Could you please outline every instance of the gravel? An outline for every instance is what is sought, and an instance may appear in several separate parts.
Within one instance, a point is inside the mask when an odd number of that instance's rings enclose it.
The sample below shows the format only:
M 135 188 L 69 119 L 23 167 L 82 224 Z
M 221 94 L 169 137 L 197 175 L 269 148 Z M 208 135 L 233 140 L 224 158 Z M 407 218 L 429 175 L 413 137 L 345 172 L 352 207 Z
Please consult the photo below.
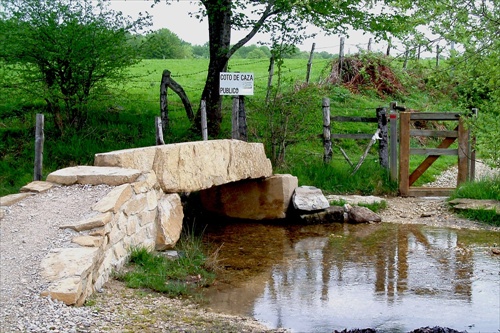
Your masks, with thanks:
M 108 193 L 111 188 L 107 186 L 74 185 L 53 188 L 46 192 L 29 197 L 5 210 L 5 215 L 0 221 L 0 332 L 7 332 L 167 332 L 193 332 L 206 331 L 229 332 L 284 332 L 284 330 L 270 330 L 250 318 L 213 313 L 201 308 L 190 300 L 173 299 L 143 290 L 126 289 L 120 282 L 113 280 L 106 284 L 102 293 L 97 293 L 82 307 L 69 307 L 60 302 L 39 295 L 47 286 L 40 273 L 40 262 L 52 248 L 75 246 L 70 242 L 76 232 L 66 229 L 58 229 L 61 224 L 74 223 L 90 215 L 92 205 Z M 444 198 L 386 198 L 389 208 L 382 212 L 383 221 L 399 223 L 415 223 L 460 228 L 500 230 L 499 228 L 487 227 L 468 220 L 458 218 L 449 211 Z M 428 186 L 453 187 L 457 172 L 452 168 L 441 175 L 437 181 Z M 479 163 L 476 171 L 479 177 L 490 174 L 492 170 Z
M 112 280 L 106 285 L 102 293 L 97 293 L 87 302 L 93 306 L 73 307 L 39 295 L 48 286 L 41 275 L 40 261 L 54 248 L 76 246 L 70 242 L 77 232 L 67 229 L 58 229 L 62 224 L 73 224 L 91 215 L 91 207 L 112 189 L 108 186 L 73 185 L 53 188 L 46 192 L 29 197 L 6 209 L 5 215 L 0 221 L 0 332 L 179 332 L 198 332 L 202 330 L 222 332 L 263 332 L 268 330 L 253 319 L 208 312 L 189 300 L 173 299 L 145 291 L 128 289 L 119 282 Z
M 392 198 L 385 198 L 388 203 L 388 208 L 380 213 L 383 221 L 388 222 L 408 224 L 422 224 L 432 226 L 462 229 L 483 230 L 493 230 L 498 231 L 500 228 L 487 225 L 459 217 L 450 210 L 445 197 L 423 197 L 417 198 L 409 197 L 405 198 L 401 197 L 396 197 Z M 458 172 L 458 168 L 455 166 L 443 172 L 434 182 L 423 185 L 429 187 L 440 187 L 451 188 L 456 186 L 456 181 Z M 499 170 L 495 170 L 489 167 L 480 161 L 476 161 L 476 179 L 480 179 L 498 174 Z

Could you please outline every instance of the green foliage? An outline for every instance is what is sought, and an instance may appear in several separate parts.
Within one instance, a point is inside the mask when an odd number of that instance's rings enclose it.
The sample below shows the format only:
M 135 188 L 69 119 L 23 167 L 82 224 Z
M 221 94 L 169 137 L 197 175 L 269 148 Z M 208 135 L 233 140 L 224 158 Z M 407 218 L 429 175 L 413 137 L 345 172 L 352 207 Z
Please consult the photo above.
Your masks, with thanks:
M 428 28 L 442 39 L 454 43 L 461 49 L 460 53 L 456 51 L 451 53 L 450 58 L 439 69 L 434 68 L 427 74 L 427 83 L 444 96 L 453 96 L 454 104 L 465 110 L 478 107 L 480 115 L 477 120 L 470 122 L 471 128 L 478 137 L 477 150 L 480 157 L 492 166 L 499 167 L 500 161 L 498 153 L 500 146 L 499 136 L 500 128 L 500 89 L 500 65 L 498 61 L 500 57 L 500 42 L 498 38 L 500 32 L 498 15 L 500 8 L 497 0 L 472 1 L 459 0 L 431 1 L 408 1 L 406 5 L 413 5 L 415 18 L 427 23 Z
M 495 200 L 500 201 L 500 174 L 497 174 L 491 178 L 485 178 L 472 182 L 467 182 L 462 184 L 451 194 L 449 199 L 451 200 L 459 198 L 465 198 L 483 200 Z M 466 218 L 484 222 L 484 223 L 496 226 L 500 226 L 500 213 L 493 210 L 475 209 L 468 210 L 459 210 L 458 213 L 462 216 Z
M 331 67 L 331 61 L 317 60 L 313 64 L 310 85 L 304 85 L 307 59 L 284 59 L 281 70 L 280 91 L 275 77 L 270 103 L 265 105 L 269 63 L 267 59 L 251 61 L 236 58 L 229 63 L 230 71 L 253 72 L 255 79 L 255 95 L 245 97 L 250 142 L 263 142 L 268 156 L 275 156 L 274 172 L 289 173 L 298 176 L 301 184 L 313 185 L 330 193 L 397 193 L 396 185 L 388 182 L 386 172 L 378 168 L 377 144 L 373 146 L 361 169 L 354 177 L 349 176 L 352 170 L 339 152 L 341 146 L 355 165 L 368 144 L 367 140 L 338 139 L 333 142 L 333 163 L 323 166 L 322 123 L 322 97 L 331 98 L 331 115 L 374 117 L 377 106 L 388 105 L 392 99 L 385 99 L 367 92 L 355 94 L 342 85 L 321 84 Z M 154 117 L 159 115 L 158 95 L 160 79 L 163 69 L 169 69 L 174 79 L 182 85 L 194 104 L 200 102 L 195 98 L 205 82 L 208 59 L 178 59 L 173 60 L 145 60 L 129 68 L 127 73 L 132 79 L 122 83 L 118 83 L 107 91 L 106 99 L 97 100 L 90 105 L 88 120 L 79 132 L 69 131 L 65 137 L 59 138 L 52 118 L 46 115 L 46 141 L 44 159 L 44 175 L 66 166 L 92 164 L 94 154 L 115 150 L 155 145 Z M 0 196 L 16 192 L 32 179 L 33 171 L 35 114 L 44 112 L 44 100 L 28 100 L 11 87 L 0 86 Z M 187 118 L 181 102 L 176 94 L 169 94 L 169 112 L 171 127 L 164 135 L 167 144 L 201 139 L 190 130 L 191 124 Z M 403 95 L 409 108 L 429 111 L 443 111 L 442 106 L 451 102 L 443 97 L 438 102 L 415 86 L 405 87 L 409 94 Z M 332 123 L 332 133 L 375 133 L 376 124 L 348 123 Z M 456 162 L 456 157 L 439 157 L 432 169 L 426 172 L 420 182 L 434 181 L 433 177 Z M 230 137 L 232 99 L 228 97 L 223 99 L 223 122 L 221 138 Z M 421 160 L 411 159 L 412 169 Z M 418 147 L 418 141 L 411 144 Z
M 383 200 L 379 202 L 367 203 L 360 203 L 356 205 L 358 206 L 365 207 L 376 213 L 377 213 L 387 208 L 387 201 Z M 348 202 L 344 200 L 333 200 L 335 201 L 330 201 L 330 205 L 338 206 L 342 206 L 346 204 Z
M 193 58 L 193 52 L 190 44 L 181 40 L 176 34 L 165 28 L 152 32 L 143 37 L 141 36 L 135 36 L 138 38 L 144 40 L 142 45 L 140 47 L 140 56 L 145 59 L 178 59 Z
M 500 175 L 498 174 L 491 178 L 485 178 L 472 182 L 468 182 L 464 183 L 458 188 L 450 195 L 450 200 L 458 198 L 482 199 L 486 200 L 491 199 L 500 201 Z
M 324 164 L 319 160 L 305 162 L 300 164 L 296 163 L 285 170 L 283 170 L 298 177 L 299 181 L 299 185 L 311 185 L 322 189 L 325 193 L 334 194 L 385 195 L 383 194 L 394 195 L 397 190 L 397 184 L 390 181 L 387 171 L 380 168 L 377 161 L 371 159 L 364 163 L 355 175 L 351 176 L 352 168 L 346 163 L 335 161 L 329 164 Z
M 384 200 L 380 201 L 382 202 L 365 203 L 361 203 L 358 205 L 364 207 L 368 208 L 374 212 L 377 213 L 387 208 L 387 202 Z
M 131 31 L 142 27 L 149 22 L 147 17 L 142 17 L 134 21 L 125 18 L 121 13 L 108 10 L 103 1 L 94 2 L 89 0 L 78 1 L 56 0 L 41 1 L 37 0 L 2 2 L 7 6 L 0 22 L 0 33 L 3 37 L 0 57 L 3 66 L 16 72 L 15 81 L 8 84 L 20 87 L 27 87 L 23 90 L 33 98 L 40 98 L 46 102 L 47 110 L 52 116 L 57 130 L 62 134 L 67 128 L 82 129 L 87 118 L 88 107 L 94 94 L 104 89 L 109 81 L 123 79 L 123 70 L 137 62 L 136 51 L 127 41 Z
M 215 276 L 213 272 L 209 271 L 206 264 L 207 258 L 204 253 L 205 249 L 199 236 L 184 234 L 180 240 L 177 246 L 179 257 L 174 259 L 170 259 L 159 253 L 154 252 L 144 247 L 139 247 L 131 249 L 130 263 L 130 270 L 116 275 L 118 279 L 126 282 L 127 286 L 131 288 L 147 288 L 164 293 L 172 297 L 189 295 L 199 288 L 211 284 Z
M 494 210 L 472 209 L 470 210 L 461 210 L 457 212 L 461 216 L 467 219 L 479 221 L 483 223 L 495 226 L 500 228 L 500 214 L 497 214 Z

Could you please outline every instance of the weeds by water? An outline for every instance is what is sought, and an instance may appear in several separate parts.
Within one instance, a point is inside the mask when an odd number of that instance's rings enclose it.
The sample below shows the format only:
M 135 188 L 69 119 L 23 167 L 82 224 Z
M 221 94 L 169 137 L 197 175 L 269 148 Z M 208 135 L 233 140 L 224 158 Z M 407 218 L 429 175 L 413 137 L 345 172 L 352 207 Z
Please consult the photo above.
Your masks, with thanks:
M 184 233 L 176 247 L 178 257 L 173 259 L 168 258 L 160 252 L 156 252 L 144 247 L 137 247 L 131 249 L 130 261 L 126 271 L 122 273 L 118 273 L 116 277 L 120 280 L 125 282 L 128 288 L 147 288 L 159 292 L 164 293 L 171 297 L 192 295 L 198 289 L 210 285 L 215 278 L 215 270 L 217 259 L 216 254 L 209 256 L 205 255 L 206 250 L 200 237 L 191 233 Z
M 497 175 L 491 178 L 484 178 L 476 181 L 470 182 L 465 182 L 451 194 L 450 199 L 462 198 L 479 199 L 486 200 L 491 199 L 496 200 L 500 200 L 500 175 Z
M 464 183 L 451 194 L 450 199 L 451 200 L 459 198 L 465 198 L 483 200 L 495 200 L 500 201 L 500 176 L 498 174 L 490 178 L 484 178 L 477 181 Z M 500 212 L 492 210 L 478 209 L 470 210 L 462 210 L 458 211 L 458 214 L 468 219 L 476 220 L 488 224 L 496 226 L 500 226 Z
M 356 205 L 359 206 L 365 207 L 376 213 L 377 213 L 387 208 L 387 201 L 383 200 L 379 202 L 367 203 L 360 203 Z M 330 201 L 330 205 L 337 206 L 342 206 L 348 202 L 345 200 L 332 200 L 334 201 Z
M 299 181 L 299 185 L 311 185 L 320 188 L 328 194 L 348 194 L 371 195 L 396 194 L 397 190 L 397 183 L 391 181 L 388 172 L 380 167 L 377 162 L 371 160 L 364 163 L 355 175 L 351 175 L 353 169 L 346 163 L 335 161 L 329 164 L 325 164 L 320 160 L 307 163 L 296 163 L 288 169 L 288 172 L 298 177 Z

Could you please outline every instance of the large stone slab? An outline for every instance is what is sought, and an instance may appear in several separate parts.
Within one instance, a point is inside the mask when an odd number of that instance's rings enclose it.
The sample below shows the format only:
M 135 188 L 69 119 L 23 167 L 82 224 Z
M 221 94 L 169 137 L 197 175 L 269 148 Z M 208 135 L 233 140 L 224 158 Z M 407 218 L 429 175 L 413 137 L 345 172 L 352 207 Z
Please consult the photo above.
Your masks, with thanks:
M 104 226 L 111 221 L 112 217 L 112 212 L 108 212 L 103 214 L 99 214 L 95 216 L 90 217 L 84 220 L 80 221 L 75 224 L 65 224 L 60 226 L 59 228 L 62 229 L 68 228 L 77 231 L 77 232 L 91 230 L 97 228 L 103 227 Z
M 145 172 L 154 171 L 162 190 L 167 193 L 192 192 L 244 179 L 252 179 L 272 176 L 272 164 L 265 154 L 264 147 L 261 143 L 249 143 L 238 140 L 211 140 L 207 141 L 188 142 L 116 151 L 96 155 L 94 165 L 99 166 L 110 166 L 137 169 Z
M 110 212 L 116 213 L 120 207 L 124 204 L 131 198 L 133 194 L 131 185 L 127 184 L 124 184 L 117 187 L 112 190 L 103 198 L 92 207 L 93 210 L 103 213 Z
M 46 180 L 49 182 L 65 185 L 80 184 L 88 184 L 93 185 L 106 184 L 112 186 L 116 186 L 133 182 L 142 174 L 139 170 L 114 167 L 79 166 L 74 167 L 70 167 L 58 170 L 48 175 Z
M 264 179 L 246 180 L 231 183 L 215 187 L 200 192 L 203 206 L 207 210 L 225 216 L 236 218 L 257 220 L 270 219 L 280 219 L 285 218 L 293 194 L 298 185 L 298 181 L 297 177 L 288 174 L 284 175 L 275 175 Z
M 179 194 L 166 194 L 158 201 L 158 214 L 157 227 L 156 242 L 155 246 L 156 250 L 164 250 L 173 248 L 179 239 L 181 234 L 184 215 L 182 204 Z

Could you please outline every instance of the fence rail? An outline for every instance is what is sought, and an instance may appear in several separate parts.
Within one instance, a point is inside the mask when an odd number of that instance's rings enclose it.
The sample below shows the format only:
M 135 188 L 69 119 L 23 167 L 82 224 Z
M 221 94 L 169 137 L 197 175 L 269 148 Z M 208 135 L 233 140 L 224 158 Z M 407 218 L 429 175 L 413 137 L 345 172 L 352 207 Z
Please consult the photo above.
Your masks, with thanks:
M 379 161 L 381 166 L 386 169 L 389 169 L 388 140 L 388 129 L 387 108 L 383 107 L 376 108 L 376 117 L 342 116 L 330 116 L 330 100 L 327 98 L 323 98 L 323 124 L 324 162 L 327 163 L 331 160 L 333 153 L 331 139 L 371 139 L 360 160 L 354 169 L 353 174 L 358 170 L 366 157 L 371 147 L 376 142 L 374 141 L 379 140 Z M 352 122 L 377 123 L 377 129 L 375 133 L 344 133 L 346 134 L 339 133 L 331 134 L 331 122 Z M 349 164 L 353 166 L 349 158 L 340 146 L 339 148 L 342 154 Z

